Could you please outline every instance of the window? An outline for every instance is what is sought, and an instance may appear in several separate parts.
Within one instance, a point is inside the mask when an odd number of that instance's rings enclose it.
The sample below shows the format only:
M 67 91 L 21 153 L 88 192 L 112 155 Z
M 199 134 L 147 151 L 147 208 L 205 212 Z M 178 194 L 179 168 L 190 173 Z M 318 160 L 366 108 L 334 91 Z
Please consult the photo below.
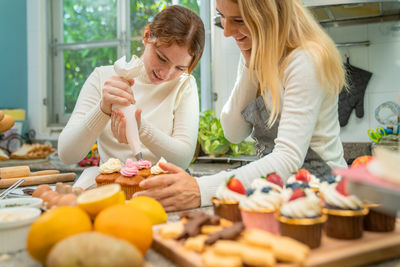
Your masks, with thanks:
M 139 56 L 143 53 L 142 35 L 144 26 L 148 24 L 157 13 L 167 6 L 174 4 L 180 4 L 191 9 L 201 16 L 206 28 L 206 47 L 201 61 L 193 73 L 197 81 L 203 110 L 211 107 L 211 102 L 210 55 L 210 23 L 209 0 L 100 0 L 96 1 L 86 0 L 53 0 L 48 2 L 51 22 L 50 53 L 49 61 L 50 79 L 47 103 L 49 104 L 49 124 L 56 125 L 65 125 L 74 107 L 80 91 L 86 79 L 97 66 L 110 65 L 116 60 L 125 54 L 129 59 L 132 54 Z

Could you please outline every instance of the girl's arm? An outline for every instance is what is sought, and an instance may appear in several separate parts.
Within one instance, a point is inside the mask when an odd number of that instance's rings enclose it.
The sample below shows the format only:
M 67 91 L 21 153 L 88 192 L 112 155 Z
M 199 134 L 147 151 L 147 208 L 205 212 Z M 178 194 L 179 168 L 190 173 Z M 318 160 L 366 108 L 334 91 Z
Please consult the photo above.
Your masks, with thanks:
M 246 122 L 243 118 L 241 113 L 244 108 L 252 101 L 256 98 L 257 92 L 257 84 L 250 79 L 248 69 L 245 65 L 244 57 L 240 57 L 236 82 L 231 94 L 228 100 L 225 104 L 221 113 L 221 124 L 223 128 L 225 137 L 232 143 L 239 143 L 251 134 L 252 129 L 251 125 Z
M 139 132 L 141 141 L 152 153 L 159 157 L 163 156 L 167 161 L 175 164 L 184 169 L 188 167 L 193 157 L 196 146 L 198 132 L 199 114 L 199 103 L 195 79 L 191 76 L 182 89 L 174 115 L 173 129 L 172 136 L 170 136 L 160 130 L 155 126 L 145 120 L 142 119 Z
M 61 133 L 58 140 L 58 153 L 61 160 L 66 164 L 71 164 L 76 163 L 85 157 L 92 147 L 101 131 L 103 130 L 110 118 L 109 116 L 102 112 L 100 108 L 101 91 L 100 80 L 100 72 L 99 68 L 96 68 L 87 79 L 82 88 L 73 112 L 67 124 Z

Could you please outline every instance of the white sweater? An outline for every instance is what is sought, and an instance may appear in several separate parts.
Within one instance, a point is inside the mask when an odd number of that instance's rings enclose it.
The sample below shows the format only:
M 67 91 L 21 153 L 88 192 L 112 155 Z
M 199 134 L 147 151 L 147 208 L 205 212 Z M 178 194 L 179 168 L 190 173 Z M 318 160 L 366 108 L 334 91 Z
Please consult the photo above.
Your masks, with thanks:
M 184 74 L 173 80 L 156 85 L 151 84 L 143 68 L 142 72 L 139 77 L 135 78 L 135 82 L 132 87 L 137 107 L 142 109 L 141 125 L 139 132 L 142 148 L 143 158 L 155 164 L 162 156 L 169 162 L 173 163 L 183 168 L 187 168 L 193 156 L 196 145 L 198 131 L 199 109 L 197 86 L 193 76 Z M 61 160 L 67 164 L 75 163 L 83 159 L 97 139 L 99 153 L 103 163 L 111 157 L 117 158 L 123 161 L 134 156 L 128 145 L 119 143 L 112 133 L 110 116 L 103 113 L 100 108 L 100 104 L 104 82 L 116 74 L 112 66 L 103 66 L 95 69 L 84 84 L 71 117 L 59 137 L 58 144 L 58 152 Z
M 214 195 L 219 184 L 223 182 L 233 174 L 242 181 L 245 187 L 249 187 L 252 180 L 276 171 L 285 180 L 302 166 L 309 146 L 322 157 L 331 168 L 347 166 L 343 156 L 343 148 L 339 137 L 340 129 L 338 118 L 338 99 L 330 96 L 327 89 L 323 88 L 318 79 L 314 62 L 311 56 L 305 50 L 297 50 L 284 72 L 283 78 L 280 85 L 281 105 L 278 133 L 272 153 L 242 167 L 228 172 L 223 171 L 214 175 L 201 177 L 197 179 L 201 194 L 201 206 L 211 205 L 210 199 Z M 230 97 L 224 106 L 221 115 L 221 122 L 226 138 L 233 143 L 239 143 L 251 134 L 252 126 L 243 119 L 241 112 L 249 103 L 256 99 L 257 91 L 257 85 L 250 78 L 242 57 L 239 65 L 237 81 Z M 270 100 L 266 105 L 268 109 L 271 104 Z

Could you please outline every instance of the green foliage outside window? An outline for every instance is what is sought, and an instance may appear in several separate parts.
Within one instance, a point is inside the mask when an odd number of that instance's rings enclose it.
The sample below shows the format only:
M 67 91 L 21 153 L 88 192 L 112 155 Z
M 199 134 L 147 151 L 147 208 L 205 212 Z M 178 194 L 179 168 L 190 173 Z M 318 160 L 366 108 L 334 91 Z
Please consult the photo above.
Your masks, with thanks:
M 116 0 L 63 0 L 63 9 L 64 43 L 85 42 L 117 39 L 117 5 Z M 112 64 L 117 58 L 117 47 L 102 48 L 75 50 L 64 50 L 64 102 L 66 113 L 71 113 L 74 107 L 80 91 L 85 81 L 93 70 L 99 66 Z M 158 13 L 165 7 L 173 4 L 173 0 L 130 0 L 130 17 L 131 37 L 142 37 L 144 26 L 148 24 L 154 17 Z M 200 0 L 180 0 L 178 3 L 191 9 L 199 14 Z M 143 45 L 140 40 L 130 42 L 131 53 L 140 56 L 143 51 Z M 192 74 L 195 76 L 200 91 L 200 70 L 199 65 Z

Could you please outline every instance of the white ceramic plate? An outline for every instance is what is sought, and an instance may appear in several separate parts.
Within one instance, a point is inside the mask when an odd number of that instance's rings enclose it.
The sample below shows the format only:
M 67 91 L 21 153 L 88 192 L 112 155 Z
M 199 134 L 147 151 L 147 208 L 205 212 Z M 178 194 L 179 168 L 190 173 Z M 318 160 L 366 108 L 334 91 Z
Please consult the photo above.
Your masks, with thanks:
M 43 200 L 39 198 L 31 197 L 28 197 L 24 198 L 11 198 L 0 200 L 0 209 L 16 207 L 25 207 L 40 208 L 40 207 L 42 204 Z

